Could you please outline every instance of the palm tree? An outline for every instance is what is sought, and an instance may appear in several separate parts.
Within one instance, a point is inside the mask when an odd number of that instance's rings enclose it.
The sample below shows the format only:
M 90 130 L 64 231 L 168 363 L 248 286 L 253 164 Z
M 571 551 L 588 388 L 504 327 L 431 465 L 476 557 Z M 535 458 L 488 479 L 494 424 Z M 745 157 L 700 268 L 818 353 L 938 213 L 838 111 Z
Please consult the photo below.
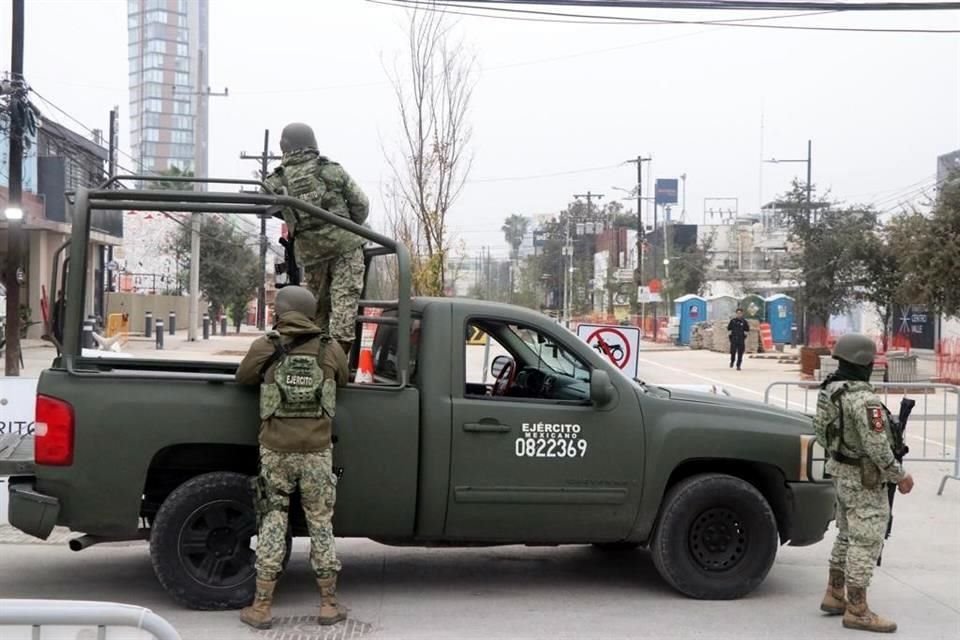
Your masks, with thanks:
M 528 228 L 530 220 L 524 216 L 517 214 L 512 214 L 506 218 L 501 230 L 503 231 L 506 242 L 510 245 L 511 249 L 512 267 L 510 271 L 510 299 L 512 300 L 514 289 L 514 278 L 518 267 L 519 251 Z
M 511 256 L 514 261 L 518 260 L 519 251 L 528 228 L 530 220 L 524 216 L 517 214 L 512 214 L 506 218 L 501 230 L 503 231 L 506 242 L 511 246 Z

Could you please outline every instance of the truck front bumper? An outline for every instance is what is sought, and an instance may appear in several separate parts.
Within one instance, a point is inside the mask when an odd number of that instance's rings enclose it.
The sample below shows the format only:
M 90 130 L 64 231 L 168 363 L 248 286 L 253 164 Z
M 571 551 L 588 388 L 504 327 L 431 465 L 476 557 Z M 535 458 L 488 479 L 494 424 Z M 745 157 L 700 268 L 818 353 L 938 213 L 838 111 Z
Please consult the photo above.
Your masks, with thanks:
M 60 504 L 57 498 L 36 492 L 34 483 L 31 478 L 10 478 L 9 495 L 8 518 L 11 525 L 29 535 L 42 539 L 47 539 L 56 524 L 60 509 Z
M 833 482 L 792 482 L 788 484 L 792 497 L 792 512 L 789 519 L 789 529 L 787 536 L 790 546 L 806 546 L 814 544 L 822 540 L 830 523 L 835 517 L 835 491 Z

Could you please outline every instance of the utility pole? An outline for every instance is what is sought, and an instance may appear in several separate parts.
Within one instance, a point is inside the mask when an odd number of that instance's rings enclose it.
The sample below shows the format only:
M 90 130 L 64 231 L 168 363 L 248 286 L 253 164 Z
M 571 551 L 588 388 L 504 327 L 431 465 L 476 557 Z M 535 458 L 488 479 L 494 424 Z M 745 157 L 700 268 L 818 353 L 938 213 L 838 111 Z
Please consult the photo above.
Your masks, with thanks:
M 259 265 L 261 280 L 258 291 L 257 314 L 257 329 L 265 331 L 266 285 L 266 258 L 267 252 L 266 217 L 261 216 L 260 221 Z M 241 152 L 240 159 L 248 159 L 259 160 L 261 164 L 260 169 L 260 180 L 265 182 L 268 172 L 268 163 L 272 160 L 279 160 L 283 157 L 269 153 L 269 128 L 264 131 L 264 141 L 263 150 L 260 155 L 249 155 L 245 152 Z
M 108 177 L 112 178 L 117 175 L 118 133 L 119 107 L 115 105 L 110 112 L 109 119 L 108 154 Z M 110 267 L 114 260 L 113 245 L 108 245 L 107 250 L 106 270 L 105 268 L 107 283 L 106 290 L 110 292 L 114 292 L 114 271 Z M 110 187 L 116 189 L 115 184 Z M 55 291 L 50 294 L 55 296 Z M 106 319 L 106 313 L 102 316 Z
M 5 372 L 6 376 L 19 376 L 20 340 L 19 293 L 22 275 L 22 224 L 23 212 L 21 208 L 23 143 L 23 123 L 20 119 L 21 110 L 16 108 L 17 103 L 25 100 L 26 86 L 23 75 L 24 39 L 24 0 L 13 0 L 12 11 L 11 89 L 9 118 L 10 124 L 8 201 L 5 213 L 7 224 L 7 242 L 6 285 Z
M 595 194 L 588 190 L 586 194 L 574 194 L 574 199 L 585 198 L 587 205 L 587 218 L 590 218 L 592 214 L 592 198 L 602 199 L 605 194 Z M 569 275 L 567 280 L 571 289 L 573 285 L 573 245 L 571 239 L 571 235 L 568 230 L 568 269 Z M 564 312 L 569 326 L 569 319 L 572 312 L 572 295 L 568 294 L 566 298 L 567 307 Z M 574 223 L 572 219 L 568 221 L 568 226 Z
M 229 96 L 228 88 L 221 92 L 213 92 L 207 82 L 208 69 L 205 50 L 201 48 L 198 52 L 196 75 L 196 89 L 190 93 L 196 96 L 196 121 L 194 143 L 194 162 L 195 166 L 194 177 L 206 179 L 208 171 L 207 165 L 208 159 L 207 141 L 208 137 L 208 97 L 213 96 Z M 201 213 L 191 213 L 191 246 L 189 292 L 188 341 L 196 341 L 199 318 L 199 282 Z M 194 188 L 200 191 L 206 191 L 205 183 L 195 183 Z
M 681 220 L 681 224 L 685 223 L 686 211 L 686 181 L 687 177 L 686 173 L 682 173 L 680 177 L 682 182 L 682 201 Z
M 812 199 L 812 140 L 808 139 L 808 150 L 806 163 L 807 167 L 806 190 L 806 196 L 808 211 L 808 220 L 811 218 L 813 210 Z M 816 223 L 815 216 L 812 222 Z
M 643 157 L 639 155 L 634 159 L 626 162 L 636 164 L 637 170 L 637 185 L 636 189 L 637 207 L 637 244 L 638 266 L 636 274 L 636 283 L 638 287 L 643 285 L 642 260 L 644 249 L 646 231 L 643 223 L 642 208 L 642 163 L 651 161 L 651 157 Z

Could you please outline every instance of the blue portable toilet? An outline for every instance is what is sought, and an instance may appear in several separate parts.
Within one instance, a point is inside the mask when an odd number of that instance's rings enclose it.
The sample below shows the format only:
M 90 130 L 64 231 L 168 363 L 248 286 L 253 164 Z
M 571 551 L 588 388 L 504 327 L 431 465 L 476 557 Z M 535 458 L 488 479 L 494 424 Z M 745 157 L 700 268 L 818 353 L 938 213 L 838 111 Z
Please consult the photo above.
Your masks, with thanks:
M 692 294 L 688 294 L 675 299 L 675 314 L 679 319 L 679 335 L 678 340 L 679 344 L 685 345 L 689 344 L 693 326 L 698 323 L 703 322 L 707 320 L 707 306 L 706 301 L 703 297 Z
M 784 294 L 775 294 L 765 299 L 766 313 L 766 319 L 771 328 L 772 339 L 775 344 L 786 344 L 792 342 L 792 327 L 794 323 L 794 299 Z

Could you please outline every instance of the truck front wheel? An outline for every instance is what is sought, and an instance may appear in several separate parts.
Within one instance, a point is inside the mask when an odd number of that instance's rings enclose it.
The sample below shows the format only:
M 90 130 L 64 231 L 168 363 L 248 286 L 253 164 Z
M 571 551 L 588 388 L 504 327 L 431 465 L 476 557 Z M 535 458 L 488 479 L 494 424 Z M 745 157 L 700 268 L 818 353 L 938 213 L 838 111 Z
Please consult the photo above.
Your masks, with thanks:
M 251 603 L 255 587 L 254 552 L 251 548 L 251 538 L 256 535 L 256 522 L 249 476 L 230 472 L 215 472 L 201 475 L 184 482 L 166 498 L 158 511 L 151 531 L 150 550 L 153 567 L 160 584 L 177 603 L 190 608 L 205 610 L 217 610 L 238 608 Z
M 777 523 L 773 512 L 763 495 L 749 483 L 739 478 L 722 474 L 704 474 L 687 478 L 671 488 L 666 497 L 651 549 L 655 566 L 662 577 L 674 588 L 689 597 L 701 599 L 735 599 L 750 593 L 764 580 L 774 561 L 778 543 Z

